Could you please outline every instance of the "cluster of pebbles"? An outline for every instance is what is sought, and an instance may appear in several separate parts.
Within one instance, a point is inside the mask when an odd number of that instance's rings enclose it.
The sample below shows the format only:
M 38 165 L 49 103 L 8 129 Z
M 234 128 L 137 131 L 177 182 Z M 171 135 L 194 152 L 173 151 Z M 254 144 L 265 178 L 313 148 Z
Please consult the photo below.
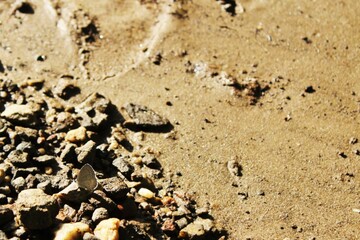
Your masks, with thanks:
M 142 146 L 141 140 L 144 136 L 144 131 L 165 132 L 172 130 L 172 124 L 166 119 L 145 106 L 130 103 L 125 105 L 120 111 L 105 97 L 97 93 L 92 94 L 78 104 L 68 101 L 80 92 L 71 76 L 62 76 L 54 88 L 47 88 L 43 81 L 30 80 L 18 85 L 9 80 L 0 79 L 0 239 L 110 239 L 224 239 L 226 234 L 216 227 L 207 207 L 198 207 L 190 194 L 178 189 L 171 179 L 170 175 L 165 174 L 158 160 L 159 153 L 148 147 Z

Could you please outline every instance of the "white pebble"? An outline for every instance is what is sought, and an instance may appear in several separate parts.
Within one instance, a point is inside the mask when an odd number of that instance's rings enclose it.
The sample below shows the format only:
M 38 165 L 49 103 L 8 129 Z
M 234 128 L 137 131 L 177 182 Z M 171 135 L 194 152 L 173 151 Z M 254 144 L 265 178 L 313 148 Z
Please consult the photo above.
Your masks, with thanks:
M 155 195 L 151 190 L 144 188 L 140 188 L 138 192 L 139 195 L 148 199 L 154 198 L 155 196 Z

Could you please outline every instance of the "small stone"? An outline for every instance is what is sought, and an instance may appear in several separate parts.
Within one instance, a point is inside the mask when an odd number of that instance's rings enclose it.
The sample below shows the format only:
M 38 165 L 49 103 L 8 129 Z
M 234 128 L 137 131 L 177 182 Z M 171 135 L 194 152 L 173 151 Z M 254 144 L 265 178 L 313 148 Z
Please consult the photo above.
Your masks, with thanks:
M 227 167 L 231 175 L 236 176 L 242 176 L 241 169 L 242 171 L 242 169 L 239 163 L 235 160 L 230 160 L 229 162 L 228 160 Z
M 77 222 L 75 223 L 67 223 L 63 224 L 60 228 L 56 233 L 54 240 L 68 240 L 83 239 L 83 235 L 87 232 L 89 232 L 91 231 L 89 225 L 86 224 L 81 222 Z
M 90 140 L 87 143 L 82 146 L 77 148 L 75 151 L 77 154 L 77 161 L 82 164 L 91 163 L 92 163 L 95 157 L 96 151 L 96 144 L 94 141 Z
M 112 178 L 108 178 L 99 180 L 99 182 L 103 188 L 104 192 L 108 194 L 109 196 L 115 200 L 120 200 L 124 198 L 129 191 L 128 186 L 124 183 L 125 182 L 117 177 L 110 177 Z
M 18 193 L 25 189 L 26 185 L 26 182 L 24 178 L 22 177 L 19 177 L 15 178 L 15 179 L 11 181 L 11 185 L 15 188 L 16 192 L 18 192 Z
M 209 232 L 214 228 L 214 224 L 212 220 L 210 219 L 206 219 L 200 218 L 198 217 L 195 221 L 191 223 L 181 230 L 181 232 L 185 232 L 187 236 L 191 239 L 195 237 L 200 237 L 204 236 L 207 232 Z
M 188 221 L 186 217 L 184 217 L 174 222 L 177 224 L 177 225 L 179 229 L 182 229 L 188 225 Z
M 76 86 L 74 80 L 70 80 L 70 78 L 60 78 L 56 86 L 54 87 L 53 92 L 58 96 L 61 98 L 66 100 L 80 93 L 80 89 Z
M 205 232 L 203 226 L 199 224 L 191 223 L 181 230 L 180 231 L 179 235 L 191 239 L 195 237 L 200 237 L 205 235 Z
M 92 205 L 86 202 L 82 202 L 79 209 L 77 213 L 77 217 L 78 219 L 81 218 L 81 219 L 88 218 L 89 218 L 89 220 L 92 215 L 95 209 L 96 208 Z
M 148 189 L 144 188 L 140 188 L 138 192 L 139 195 L 148 199 L 151 199 L 155 197 L 155 193 Z
M 7 161 L 13 165 L 17 167 L 28 167 L 29 165 L 28 157 L 28 153 L 17 150 L 14 150 L 10 152 L 6 160 Z
M 33 230 L 40 229 L 44 229 L 51 226 L 58 212 L 59 208 L 57 204 L 56 199 L 52 196 L 46 194 L 40 189 L 28 189 L 20 192 L 16 201 L 16 207 L 19 214 L 19 218 L 22 224 L 27 228 Z
M 337 155 L 342 158 L 347 158 L 347 156 L 345 152 L 341 151 L 337 151 Z
M 26 141 L 31 140 L 31 141 L 35 140 L 38 136 L 38 131 L 35 129 L 29 128 L 27 127 L 15 126 L 15 131 L 20 138 Z
M 359 149 L 355 149 L 353 152 L 354 154 L 359 156 L 360 154 L 360 150 Z
M 70 184 L 61 191 L 55 195 L 58 197 L 65 200 L 77 203 L 80 203 L 88 199 L 91 194 L 92 193 L 83 188 L 80 188 L 77 183 L 78 182 L 73 182 Z
M 25 152 L 30 153 L 30 154 L 34 152 L 35 148 L 35 146 L 30 142 L 26 142 L 24 141 L 22 142 L 16 146 L 16 150 L 23 152 Z
M 314 86 L 310 86 L 306 87 L 305 91 L 306 93 L 310 93 L 310 94 L 315 92 L 316 90 L 312 87 Z
M 18 124 L 22 126 L 35 126 L 39 123 L 39 118 L 37 116 L 37 109 L 30 105 L 12 104 L 5 108 L 5 110 L 1 113 L 1 117 L 3 117 L 9 121 L 15 124 Z
M 353 145 L 357 143 L 358 141 L 358 139 L 354 137 L 351 137 L 349 141 L 350 142 L 348 143 Z
M 46 166 L 44 169 L 45 174 L 50 175 L 53 173 L 53 168 L 49 166 Z
M 5 194 L 1 194 L 0 192 L 0 205 L 3 205 L 8 203 L 8 199 L 6 198 L 8 198 Z
M 161 227 L 161 230 L 165 232 L 166 233 L 170 233 L 170 234 L 177 231 L 176 226 L 174 222 L 174 220 L 170 219 L 166 219 L 163 223 Z
M 37 185 L 37 188 L 42 190 L 47 194 L 51 194 L 52 192 L 51 182 L 48 180 L 41 182 Z
M 14 219 L 14 215 L 13 211 L 8 207 L 10 206 L 3 205 L 5 206 L 0 206 L 0 226 L 1 226 L 12 221 Z
M 108 120 L 108 116 L 107 112 L 110 105 L 110 101 L 99 93 L 94 93 L 85 99 L 85 101 L 75 108 L 75 110 L 80 118 L 80 124 L 85 127 L 95 129 L 101 126 Z
M 108 209 L 102 208 L 99 208 L 95 209 L 95 210 L 92 215 L 92 221 L 96 224 L 103 220 L 104 220 L 109 218 L 109 214 L 107 210 Z
M 87 232 L 84 234 L 82 239 L 85 240 L 102 240 L 98 238 L 93 234 L 89 232 Z
M 119 233 L 118 229 L 120 225 L 120 220 L 116 218 L 111 218 L 102 221 L 97 225 L 94 231 L 94 234 L 97 238 L 105 240 L 118 240 L 119 238 Z
M 0 239 L 4 240 L 8 240 L 7 236 L 6 236 L 5 232 L 4 232 L 0 230 Z
M 144 164 L 150 168 L 155 169 L 159 169 L 161 168 L 161 164 L 158 161 L 154 155 L 150 154 L 146 154 L 142 159 L 142 163 Z
M 55 156 L 47 155 L 43 155 L 38 157 L 33 158 L 33 160 L 40 164 L 45 165 L 49 165 L 54 164 L 58 161 L 56 161 L 56 157 Z
M 124 122 L 124 126 L 135 130 L 139 129 L 140 130 L 167 130 L 163 128 L 172 126 L 171 125 L 169 121 L 169 120 L 161 116 L 152 110 L 145 106 L 140 105 L 131 103 L 129 103 L 124 106 L 125 110 L 129 116 L 129 118 Z
M 76 152 L 75 151 L 76 145 L 69 143 L 67 144 L 66 144 L 64 149 L 62 151 L 60 155 L 60 159 L 63 161 L 68 163 L 75 162 L 77 158 Z
M 70 130 L 66 135 L 65 140 L 72 143 L 81 143 L 85 141 L 87 137 L 86 130 L 86 128 L 82 126 L 76 129 Z
M 112 162 L 112 165 L 116 167 L 121 173 L 123 175 L 128 179 L 129 179 L 134 170 L 134 167 L 122 156 L 117 158 Z
M 4 180 L 6 175 L 4 169 L 0 168 L 0 185 Z
M 101 208 L 100 207 L 104 208 L 108 210 L 109 214 L 111 214 L 118 211 L 119 210 L 116 203 L 111 199 L 108 197 L 107 197 L 105 193 L 99 190 L 95 190 L 91 196 L 88 201 L 94 206 L 97 208 Z
M 0 187 L 0 193 L 3 194 L 8 195 L 12 192 L 11 191 L 10 187 L 6 185 L 7 186 L 4 186 Z

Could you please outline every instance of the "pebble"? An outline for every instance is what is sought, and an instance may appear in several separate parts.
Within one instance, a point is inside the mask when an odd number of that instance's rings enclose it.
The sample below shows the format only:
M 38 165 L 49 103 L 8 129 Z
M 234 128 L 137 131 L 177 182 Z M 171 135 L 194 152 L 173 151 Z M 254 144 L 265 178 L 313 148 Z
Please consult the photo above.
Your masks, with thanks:
M 114 160 L 113 159 L 112 165 L 116 167 L 120 173 L 126 177 L 126 178 L 130 178 L 131 175 L 134 171 L 134 167 L 130 164 L 129 163 L 122 155 L 121 157 L 119 157 Z
M 82 126 L 81 127 L 68 131 L 66 135 L 65 140 L 72 143 L 81 143 L 85 141 L 87 137 L 86 130 L 86 128 Z
M 50 175 L 53 173 L 53 168 L 49 166 L 46 166 L 44 169 L 45 174 Z
M 5 179 L 6 175 L 4 169 L 1 169 L 0 167 L 0 185 Z
M 119 200 L 124 199 L 129 190 L 127 186 L 124 181 L 123 181 L 117 177 L 113 177 L 111 178 L 107 178 L 99 180 L 99 182 L 101 185 L 105 193 L 115 200 Z
M 171 125 L 168 119 L 165 118 L 161 116 L 157 113 L 145 106 L 137 104 L 131 103 L 127 103 L 124 107 L 124 108 L 128 115 L 129 116 L 124 123 L 124 126 L 128 128 L 134 129 L 145 130 L 161 130 Z
M 29 154 L 25 152 L 23 152 L 19 150 L 12 150 L 7 157 L 6 161 L 7 161 L 13 165 L 17 167 L 26 167 L 30 164 L 28 160 L 29 158 Z
M 228 170 L 230 173 L 232 175 L 237 177 L 242 175 L 241 172 L 242 169 L 239 163 L 235 160 L 230 160 L 229 162 L 228 160 L 227 166 Z
M 34 110 L 32 106 L 29 105 L 14 104 L 7 106 L 3 112 L 1 113 L 1 117 L 2 117 L 15 124 L 18 124 L 22 126 L 36 126 L 38 123 L 38 116 L 37 118 L 36 113 L 35 108 Z
M 351 137 L 349 140 L 349 144 L 352 144 L 353 145 L 357 143 L 358 141 L 358 139 L 354 137 Z
M 5 232 L 4 232 L 0 230 L 0 239 L 4 240 L 8 240 L 7 236 L 6 236 Z
M 92 221 L 96 224 L 103 220 L 107 219 L 109 218 L 109 214 L 107 210 L 108 209 L 102 208 L 99 208 L 95 209 L 92 215 Z
M 101 240 L 118 240 L 119 238 L 119 233 L 118 229 L 120 226 L 120 220 L 116 218 L 110 218 L 100 222 L 96 227 L 94 231 L 94 235 Z
M 140 188 L 138 192 L 139 195 L 148 199 L 151 199 L 155 197 L 155 193 L 150 190 L 146 188 Z
M 54 240 L 73 240 L 82 239 L 83 235 L 87 232 L 89 232 L 91 231 L 89 225 L 86 224 L 81 222 L 77 222 L 75 223 L 67 223 L 63 224 L 60 228 L 56 233 Z
M 82 146 L 75 149 L 75 151 L 77 155 L 77 161 L 82 164 L 91 163 L 92 163 L 95 157 L 96 151 L 96 144 L 94 141 L 90 140 L 87 142 Z
M 40 189 L 28 189 L 20 192 L 17 199 L 15 203 L 19 217 L 20 222 L 28 229 L 34 230 L 43 229 L 47 228 L 52 225 L 57 214 L 59 209 L 56 200 L 53 196 L 48 195 Z

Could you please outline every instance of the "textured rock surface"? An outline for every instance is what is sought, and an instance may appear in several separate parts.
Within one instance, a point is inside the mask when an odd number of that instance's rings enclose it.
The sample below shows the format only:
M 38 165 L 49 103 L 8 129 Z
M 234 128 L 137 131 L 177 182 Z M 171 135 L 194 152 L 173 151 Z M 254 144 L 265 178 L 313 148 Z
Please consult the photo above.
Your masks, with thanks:
M 57 214 L 59 209 L 58 205 L 54 197 L 46 194 L 40 189 L 27 189 L 20 192 L 18 198 L 16 202 L 16 207 L 19 214 L 19 218 L 21 222 L 26 228 L 35 230 L 40 229 L 44 229 L 52 225 Z

